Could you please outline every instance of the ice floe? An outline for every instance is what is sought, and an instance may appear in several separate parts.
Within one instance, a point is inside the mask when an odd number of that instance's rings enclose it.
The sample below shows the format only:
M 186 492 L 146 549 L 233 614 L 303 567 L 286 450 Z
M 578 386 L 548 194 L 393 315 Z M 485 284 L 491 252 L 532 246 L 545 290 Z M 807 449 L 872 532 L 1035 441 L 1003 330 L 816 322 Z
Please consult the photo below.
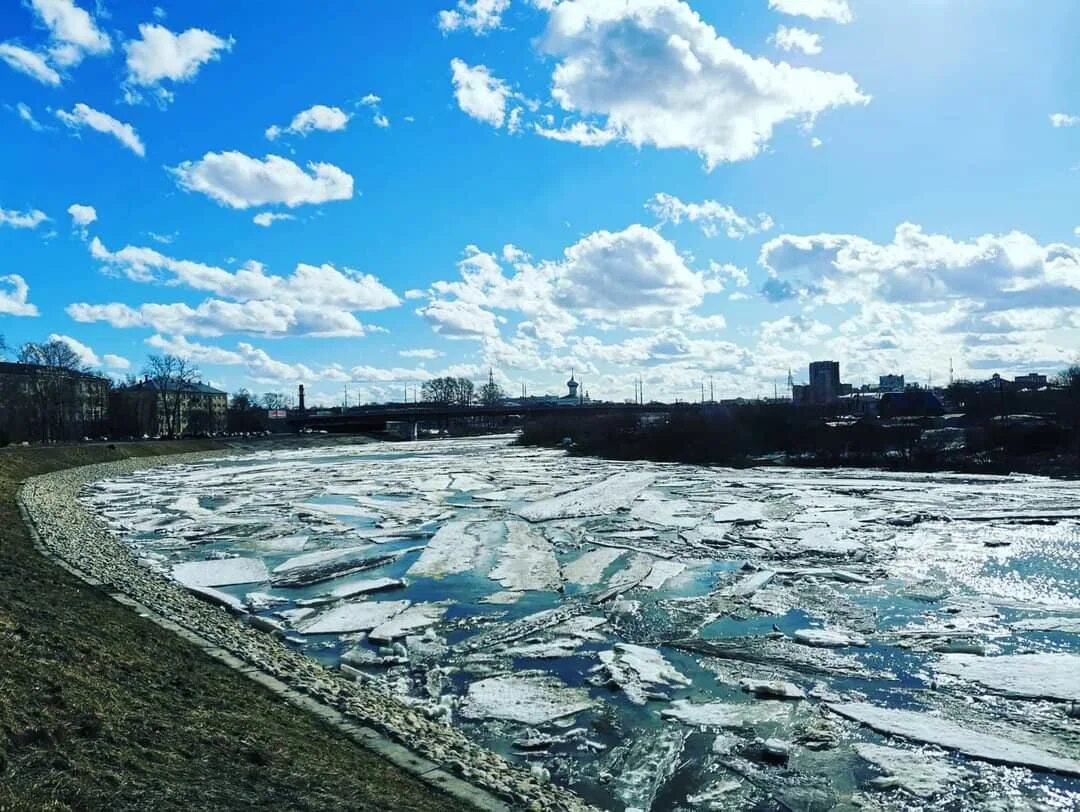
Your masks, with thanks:
M 529 521 L 534 522 L 565 518 L 605 515 L 629 506 L 632 501 L 654 481 L 655 475 L 649 472 L 630 471 L 616 474 L 579 490 L 573 490 L 558 496 L 525 504 L 516 509 L 516 514 Z
M 223 559 L 185 562 L 173 566 L 171 572 L 173 579 L 186 586 L 207 586 L 211 587 L 262 582 L 269 580 L 269 572 L 261 558 L 229 558 Z
M 1051 699 L 1080 702 L 1080 655 L 1048 652 L 1035 654 L 1023 654 L 983 657 L 966 654 L 946 654 L 936 666 L 937 671 L 982 684 L 1007 696 Z
M 387 601 L 345 602 L 314 616 L 298 625 L 298 630 L 306 634 L 344 633 L 370 630 L 385 623 L 410 606 L 410 601 L 406 600 Z
M 514 721 L 531 725 L 539 725 L 579 713 L 592 707 L 595 703 L 584 689 L 568 687 L 555 677 L 533 677 L 501 676 L 481 680 L 470 684 L 465 698 L 460 708 L 461 715 L 467 718 L 493 718 Z

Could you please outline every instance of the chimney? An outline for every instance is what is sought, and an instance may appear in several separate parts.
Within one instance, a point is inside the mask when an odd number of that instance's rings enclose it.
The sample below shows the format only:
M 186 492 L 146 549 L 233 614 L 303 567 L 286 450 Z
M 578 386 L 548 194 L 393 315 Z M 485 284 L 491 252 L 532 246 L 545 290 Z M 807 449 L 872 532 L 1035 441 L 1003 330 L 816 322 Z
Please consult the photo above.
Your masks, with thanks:
M 299 409 L 301 412 L 306 411 L 305 402 L 305 389 L 303 384 L 300 384 L 298 389 L 299 401 Z

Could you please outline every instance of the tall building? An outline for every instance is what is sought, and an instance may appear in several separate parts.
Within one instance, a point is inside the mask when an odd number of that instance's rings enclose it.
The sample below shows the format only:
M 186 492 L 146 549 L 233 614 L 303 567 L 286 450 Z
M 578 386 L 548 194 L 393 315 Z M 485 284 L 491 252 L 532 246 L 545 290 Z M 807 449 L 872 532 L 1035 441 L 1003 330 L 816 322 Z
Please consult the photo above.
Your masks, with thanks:
M 903 392 L 905 389 L 905 380 L 904 375 L 888 374 L 879 376 L 879 391 L 884 392 Z
M 65 368 L 35 364 L 0 362 L 0 443 L 28 440 L 48 441 L 78 439 L 90 435 L 103 434 L 107 429 L 109 380 L 99 375 Z
M 111 396 L 115 422 L 122 425 L 124 431 L 137 435 L 172 436 L 224 432 L 227 427 L 227 393 L 200 382 L 181 382 L 171 381 L 163 386 L 155 379 L 146 378 L 138 383 L 114 390 Z
M 572 371 L 571 378 L 567 381 L 568 393 L 565 397 L 569 399 L 576 399 L 578 396 L 578 389 L 579 385 L 574 376 L 573 369 Z
M 839 362 L 833 361 L 816 361 L 809 364 L 809 400 L 812 405 L 822 405 L 834 402 L 841 395 L 841 387 L 839 367 Z

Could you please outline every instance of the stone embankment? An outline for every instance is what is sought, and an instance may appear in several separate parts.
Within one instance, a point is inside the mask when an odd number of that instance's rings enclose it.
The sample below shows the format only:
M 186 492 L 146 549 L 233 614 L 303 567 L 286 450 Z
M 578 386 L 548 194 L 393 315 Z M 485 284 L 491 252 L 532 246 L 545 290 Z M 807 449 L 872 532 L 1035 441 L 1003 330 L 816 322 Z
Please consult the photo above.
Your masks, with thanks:
M 65 470 L 32 478 L 24 486 L 19 496 L 44 548 L 86 576 L 109 587 L 239 659 L 243 665 L 281 682 L 327 709 L 334 709 L 352 723 L 376 730 L 418 755 L 415 771 L 443 770 L 520 808 L 574 810 L 591 809 L 579 797 L 540 778 L 470 741 L 463 733 L 348 678 L 287 647 L 271 632 L 259 631 L 225 609 L 201 601 L 161 575 L 139 566 L 129 549 L 106 529 L 105 525 L 79 503 L 79 491 L 90 482 L 124 475 L 171 462 L 188 462 L 222 454 L 218 451 L 145 459 L 129 459 Z

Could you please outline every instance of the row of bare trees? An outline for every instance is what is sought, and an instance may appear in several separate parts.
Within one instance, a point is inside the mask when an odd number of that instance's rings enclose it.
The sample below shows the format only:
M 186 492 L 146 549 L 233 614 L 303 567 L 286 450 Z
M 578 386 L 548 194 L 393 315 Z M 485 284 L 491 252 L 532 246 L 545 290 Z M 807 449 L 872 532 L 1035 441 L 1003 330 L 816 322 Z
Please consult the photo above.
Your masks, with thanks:
M 494 406 L 502 402 L 506 394 L 499 385 L 490 380 L 477 390 L 473 382 L 467 378 L 446 376 L 432 379 L 422 384 L 421 395 L 423 400 L 435 404 L 465 406 L 477 405 Z

